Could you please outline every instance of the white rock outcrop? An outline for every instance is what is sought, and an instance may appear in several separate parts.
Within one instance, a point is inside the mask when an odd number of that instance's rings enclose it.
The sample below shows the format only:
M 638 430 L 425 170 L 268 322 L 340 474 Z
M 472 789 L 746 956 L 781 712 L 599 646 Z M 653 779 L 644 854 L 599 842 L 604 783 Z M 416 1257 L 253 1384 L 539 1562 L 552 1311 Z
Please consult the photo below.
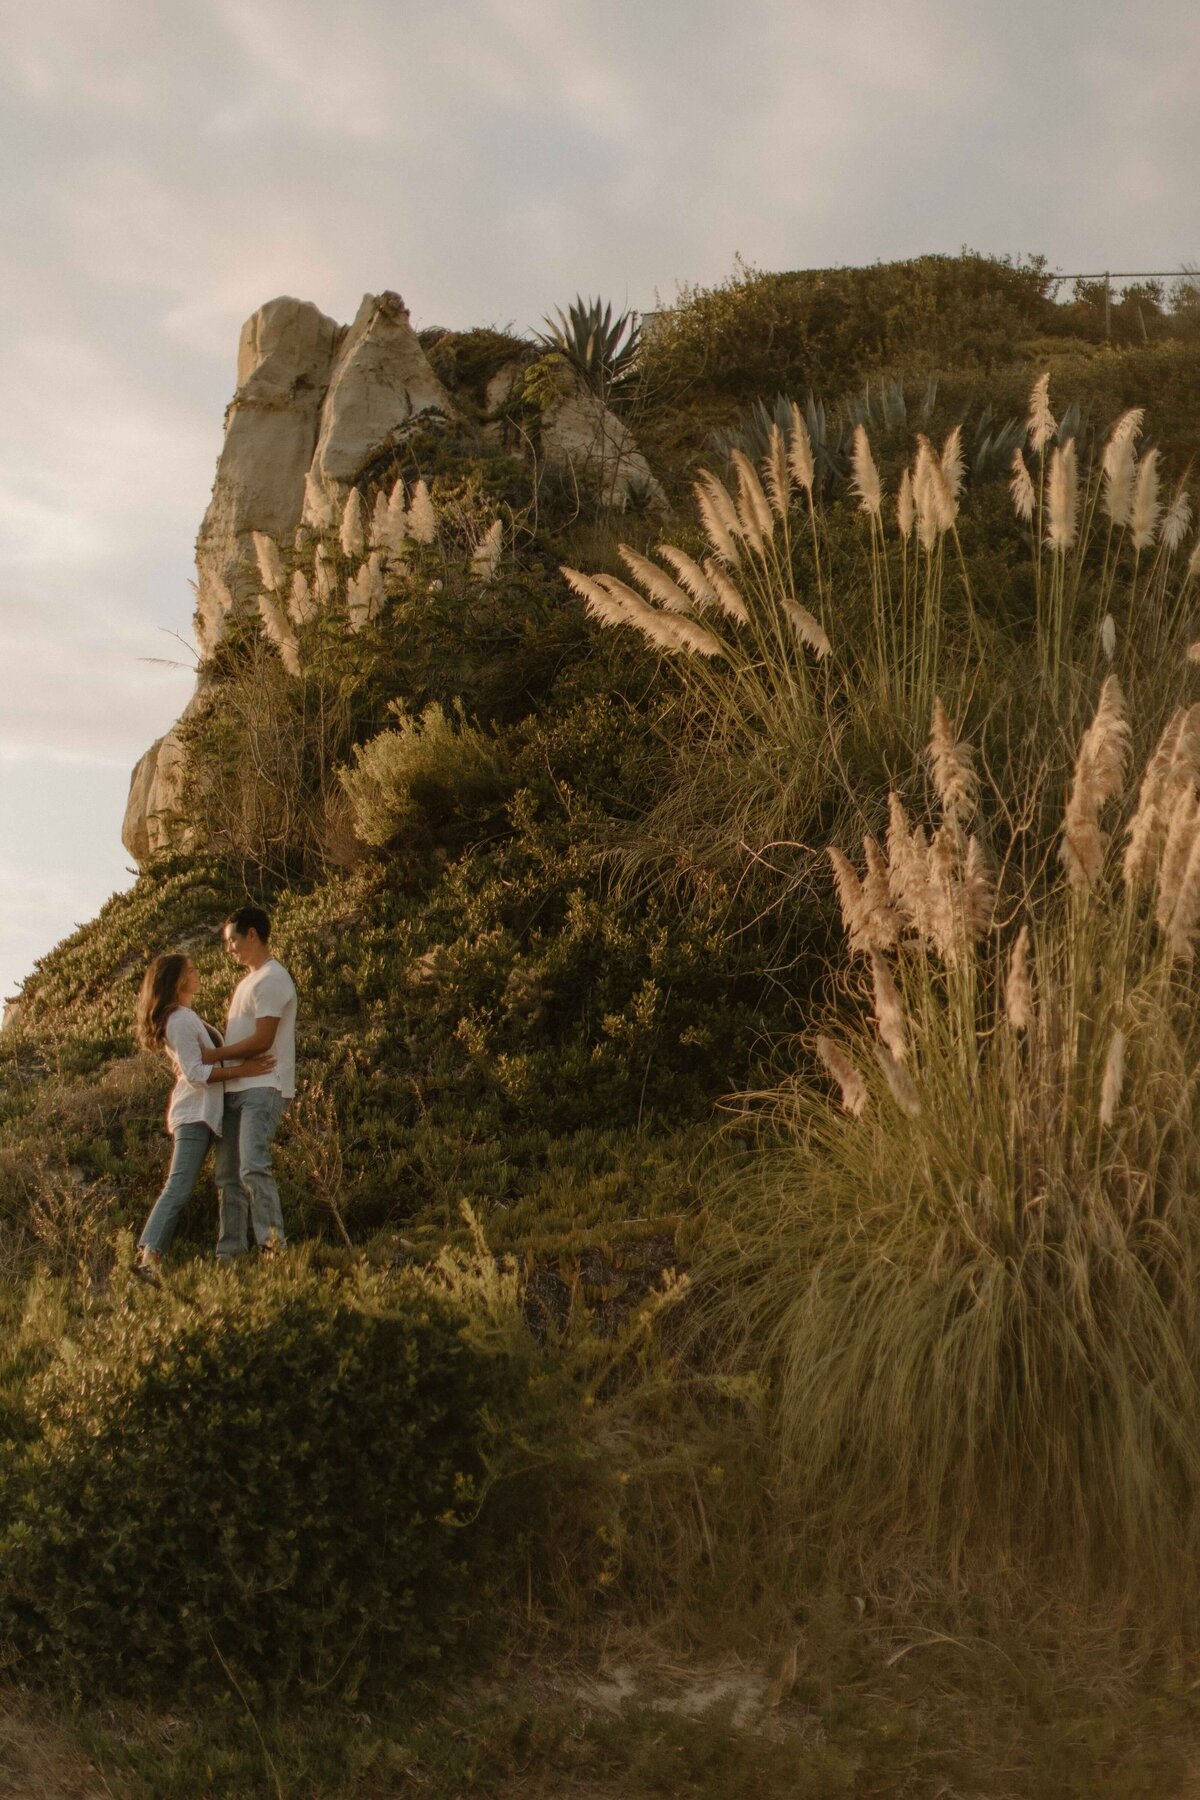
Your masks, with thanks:
M 339 516 L 348 491 L 366 465 L 400 440 L 417 417 L 433 412 L 449 417 L 455 412 L 448 395 L 434 373 L 411 325 L 409 311 L 396 293 L 365 296 L 354 322 L 347 332 L 330 375 L 304 503 L 304 522 L 318 528 L 330 508 Z
M 196 632 L 203 656 L 210 656 L 220 642 L 231 614 L 257 611 L 261 582 L 253 534 L 264 534 L 283 547 L 340 521 L 348 491 L 364 467 L 400 440 L 413 421 L 434 412 L 451 416 L 453 405 L 426 359 L 400 296 L 389 292 L 365 297 L 352 326 L 341 326 L 313 305 L 286 296 L 266 303 L 244 325 L 239 342 L 236 390 L 226 414 L 225 435 L 210 501 L 198 535 Z M 176 726 L 145 753 L 133 771 L 122 834 L 125 849 L 140 863 L 167 847 L 183 847 L 186 841 L 180 785 L 182 753 Z
M 588 392 L 565 371 L 562 392 L 543 412 L 540 434 L 541 451 L 549 467 L 574 473 L 584 484 L 597 489 L 606 505 L 623 508 L 631 499 L 661 513 L 669 510 L 666 497 L 626 425 L 597 398 Z
M 236 391 L 226 414 L 225 437 L 210 502 L 197 539 L 197 633 L 202 650 L 209 653 L 220 639 L 226 617 L 234 608 L 256 608 L 259 579 L 252 537 L 256 530 L 281 543 L 291 540 L 302 511 L 306 476 L 313 459 L 335 356 L 346 331 L 312 304 L 281 297 L 259 308 L 244 325 L 239 342 Z

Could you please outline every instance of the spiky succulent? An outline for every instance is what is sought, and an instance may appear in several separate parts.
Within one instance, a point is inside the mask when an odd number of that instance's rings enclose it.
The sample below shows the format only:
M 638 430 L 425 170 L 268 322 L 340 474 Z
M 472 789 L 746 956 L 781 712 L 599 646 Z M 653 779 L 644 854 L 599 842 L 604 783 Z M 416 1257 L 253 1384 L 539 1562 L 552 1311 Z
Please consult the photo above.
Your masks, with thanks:
M 631 312 L 622 313 L 614 319 L 611 303 L 605 303 L 598 297 L 588 302 L 578 295 L 566 314 L 557 310 L 554 318 L 545 316 L 546 331 L 535 334 L 538 342 L 564 356 L 591 392 L 604 400 L 630 377 L 640 344 L 640 328 Z

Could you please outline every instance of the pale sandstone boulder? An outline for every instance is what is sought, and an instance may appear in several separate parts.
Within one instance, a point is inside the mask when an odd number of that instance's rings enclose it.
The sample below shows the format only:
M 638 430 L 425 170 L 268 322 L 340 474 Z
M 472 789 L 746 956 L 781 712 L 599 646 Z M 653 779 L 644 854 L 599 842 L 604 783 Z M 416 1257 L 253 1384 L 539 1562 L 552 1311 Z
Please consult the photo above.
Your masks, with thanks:
M 184 819 L 183 752 L 179 734 L 180 728 L 197 702 L 195 697 L 179 721 L 143 755 L 133 770 L 121 835 L 124 847 L 139 865 L 168 848 L 184 850 L 189 846 L 192 836 Z
M 561 393 L 543 412 L 540 435 L 541 451 L 549 467 L 573 472 L 585 485 L 596 488 L 607 505 L 623 508 L 631 496 L 648 495 L 651 508 L 658 513 L 669 510 L 666 496 L 628 429 L 599 399 L 585 390 L 567 370 L 564 374 Z
M 340 517 L 347 493 L 366 465 L 402 437 L 415 419 L 425 414 L 453 415 L 452 403 L 430 365 L 411 325 L 408 311 L 398 294 L 387 292 L 365 296 L 352 326 L 347 331 L 330 378 L 304 501 L 304 521 L 316 530 L 332 513 Z
M 243 326 L 238 352 L 237 389 L 226 415 L 225 437 L 210 502 L 197 539 L 197 632 L 203 651 L 210 652 L 221 637 L 225 618 L 232 609 L 256 606 L 259 580 L 252 536 L 258 530 L 280 543 L 291 542 L 302 512 L 306 477 L 318 438 L 321 410 L 344 329 L 311 304 L 280 297 L 259 308 Z

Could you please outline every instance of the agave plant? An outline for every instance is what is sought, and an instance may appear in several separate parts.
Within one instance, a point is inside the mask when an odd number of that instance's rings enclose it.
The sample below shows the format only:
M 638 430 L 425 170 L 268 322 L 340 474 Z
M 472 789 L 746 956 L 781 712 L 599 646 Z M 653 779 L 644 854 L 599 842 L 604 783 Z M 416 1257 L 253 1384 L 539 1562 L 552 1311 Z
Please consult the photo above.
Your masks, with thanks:
M 578 295 L 565 316 L 559 309 L 554 318 L 544 316 L 547 331 L 534 334 L 537 342 L 565 357 L 589 390 L 603 400 L 629 379 L 640 346 L 641 333 L 632 313 L 625 312 L 613 319 L 612 303 L 604 304 L 599 297 L 586 302 Z

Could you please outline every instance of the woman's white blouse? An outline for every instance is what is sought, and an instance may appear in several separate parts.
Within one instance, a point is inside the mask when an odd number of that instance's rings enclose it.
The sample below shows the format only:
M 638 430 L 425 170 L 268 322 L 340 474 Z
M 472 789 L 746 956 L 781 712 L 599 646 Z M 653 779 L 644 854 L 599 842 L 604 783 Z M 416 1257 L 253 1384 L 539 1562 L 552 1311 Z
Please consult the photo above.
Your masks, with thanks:
M 167 1128 L 172 1134 L 182 1124 L 203 1123 L 220 1136 L 224 1101 L 223 1084 L 208 1082 L 209 1069 L 201 1060 L 201 1050 L 212 1046 L 213 1040 L 200 1017 L 189 1008 L 180 1006 L 169 1014 L 165 1028 L 166 1049 L 177 1076 L 168 1104 Z

